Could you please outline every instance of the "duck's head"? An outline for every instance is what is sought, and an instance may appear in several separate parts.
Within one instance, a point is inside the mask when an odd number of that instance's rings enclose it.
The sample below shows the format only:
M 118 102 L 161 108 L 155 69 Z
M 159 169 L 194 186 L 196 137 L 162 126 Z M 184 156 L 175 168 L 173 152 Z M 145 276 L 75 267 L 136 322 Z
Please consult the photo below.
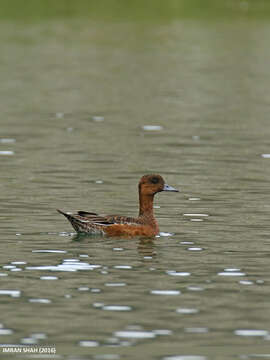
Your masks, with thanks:
M 151 174 L 149 175 L 145 175 L 140 179 L 139 186 L 139 193 L 144 195 L 148 195 L 152 196 L 159 192 L 164 191 L 178 192 L 178 190 L 172 187 L 165 183 L 164 179 L 160 175 L 156 174 Z

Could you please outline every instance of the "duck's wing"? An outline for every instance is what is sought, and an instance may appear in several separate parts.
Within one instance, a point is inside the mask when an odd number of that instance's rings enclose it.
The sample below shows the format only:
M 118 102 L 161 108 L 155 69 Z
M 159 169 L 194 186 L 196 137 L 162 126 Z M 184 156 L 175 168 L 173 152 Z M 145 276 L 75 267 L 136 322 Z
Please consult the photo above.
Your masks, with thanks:
M 133 224 L 135 225 L 140 223 L 139 219 L 138 219 L 131 217 L 116 215 L 106 215 L 89 212 L 83 211 L 78 211 L 77 214 L 78 216 L 82 217 L 86 220 L 88 220 L 94 223 L 107 225 L 118 224 Z
M 108 226 L 120 224 L 133 225 L 137 225 L 141 223 L 138 219 L 130 217 L 115 215 L 99 215 L 95 213 L 83 211 L 80 211 L 76 214 L 66 213 L 60 210 L 56 210 L 60 213 L 66 217 L 70 222 L 76 231 L 81 232 L 99 232 L 97 231 L 103 232 L 103 228 Z

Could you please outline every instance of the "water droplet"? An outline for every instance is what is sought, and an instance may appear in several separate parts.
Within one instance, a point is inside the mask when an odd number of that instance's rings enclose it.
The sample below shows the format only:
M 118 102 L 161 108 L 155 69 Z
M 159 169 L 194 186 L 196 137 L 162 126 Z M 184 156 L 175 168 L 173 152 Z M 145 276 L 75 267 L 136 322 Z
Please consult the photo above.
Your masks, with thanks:
M 89 287 L 80 287 L 79 286 L 78 291 L 89 291 Z
M 187 200 L 194 201 L 198 201 L 201 199 L 198 197 L 191 197 Z
M 113 248 L 113 251 L 123 251 L 125 249 L 121 248 Z
M 132 266 L 128 265 L 117 265 L 113 267 L 116 269 L 132 269 Z
M 19 265 L 28 264 L 26 262 L 22 261 L 14 261 L 16 262 L 11 262 L 11 264 L 15 265 Z

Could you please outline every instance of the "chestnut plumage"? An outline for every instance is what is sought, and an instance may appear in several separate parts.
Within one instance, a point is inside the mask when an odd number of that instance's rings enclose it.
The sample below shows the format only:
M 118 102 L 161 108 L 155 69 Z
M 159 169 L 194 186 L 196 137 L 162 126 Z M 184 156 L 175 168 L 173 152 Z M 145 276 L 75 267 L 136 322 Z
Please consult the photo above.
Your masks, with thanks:
M 81 233 L 98 234 L 110 236 L 138 236 L 153 237 L 159 233 L 159 229 L 158 224 L 154 216 L 153 205 L 154 195 L 159 192 L 165 191 L 178 192 L 176 189 L 166 184 L 161 176 L 157 174 L 153 174 L 149 175 L 145 175 L 141 178 L 138 186 L 139 194 L 139 213 L 138 217 L 131 217 L 115 215 L 99 215 L 93 212 L 79 211 L 75 214 L 66 213 L 60 210 L 56 210 L 65 216 L 69 221 L 75 230 L 77 232 Z

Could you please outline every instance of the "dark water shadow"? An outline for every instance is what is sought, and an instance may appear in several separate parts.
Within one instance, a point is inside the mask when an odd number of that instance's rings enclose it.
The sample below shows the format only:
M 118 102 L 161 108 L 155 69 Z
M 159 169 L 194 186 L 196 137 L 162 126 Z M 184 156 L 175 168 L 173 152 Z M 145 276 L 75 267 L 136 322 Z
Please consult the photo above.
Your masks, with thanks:
M 147 238 L 143 237 L 129 238 L 122 236 L 124 237 L 119 237 L 115 238 L 115 242 L 116 242 L 120 239 L 121 240 L 125 240 L 138 243 L 137 249 L 139 254 L 142 256 L 147 257 L 152 257 L 157 255 L 155 248 L 155 243 L 154 238 Z M 100 235 L 96 235 L 84 233 L 77 233 L 77 234 L 73 236 L 71 241 L 74 242 L 81 242 L 89 240 L 95 240 L 99 239 L 104 242 L 106 239 L 111 242 L 113 238 L 105 237 L 101 237 Z
M 137 249 L 139 254 L 145 257 L 152 257 L 157 255 L 157 253 L 155 249 L 155 245 L 154 238 L 140 238 Z

